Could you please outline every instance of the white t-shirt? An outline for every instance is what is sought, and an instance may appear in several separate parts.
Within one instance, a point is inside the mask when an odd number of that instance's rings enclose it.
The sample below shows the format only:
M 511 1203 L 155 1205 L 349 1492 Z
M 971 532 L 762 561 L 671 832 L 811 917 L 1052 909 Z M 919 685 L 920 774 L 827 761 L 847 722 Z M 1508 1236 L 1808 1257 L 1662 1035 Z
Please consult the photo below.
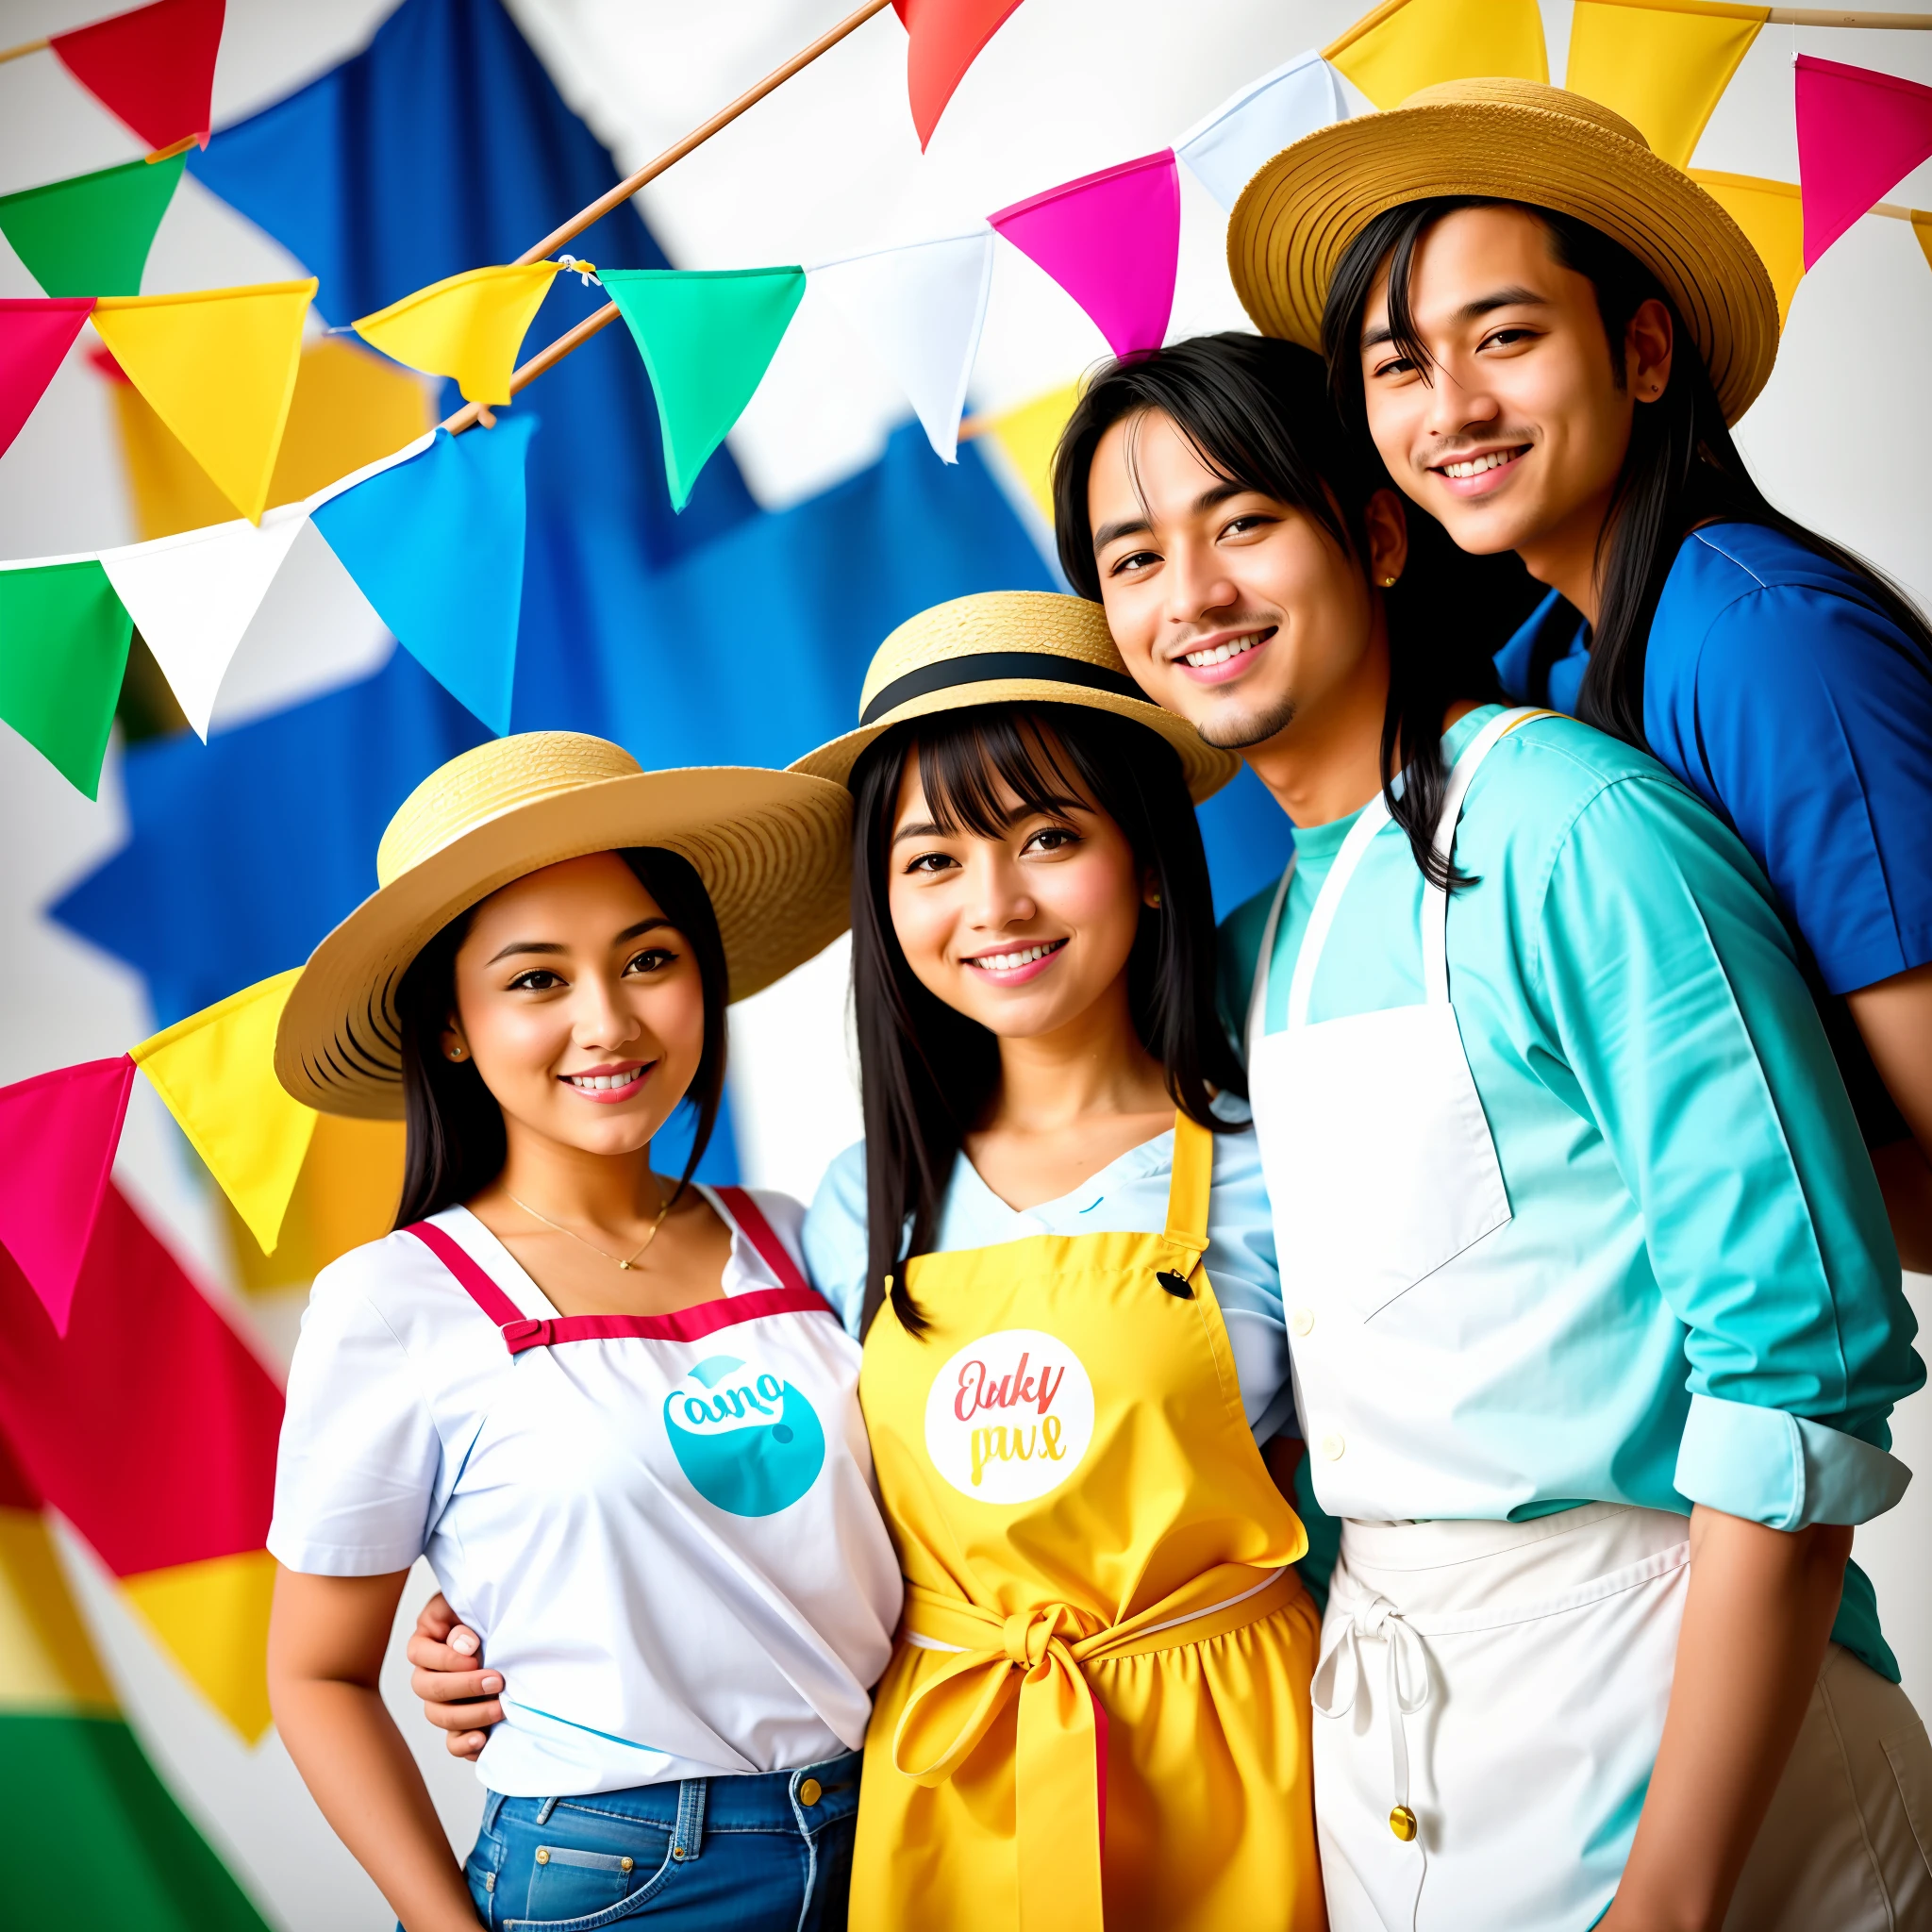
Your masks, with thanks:
M 901 1574 L 879 1512 L 857 1389 L 859 1352 L 828 1307 L 783 1308 L 783 1284 L 708 1189 L 734 1233 L 723 1294 L 759 1298 L 740 1313 L 717 1302 L 642 1323 L 619 1339 L 562 1339 L 512 1355 L 506 1333 L 424 1240 L 404 1230 L 345 1255 L 317 1276 L 290 1375 L 269 1549 L 290 1570 L 330 1575 L 386 1574 L 425 1555 L 458 1615 L 484 1638 L 486 1662 L 505 1674 L 504 1713 L 477 1764 L 486 1787 L 512 1796 L 579 1795 L 691 1776 L 791 1769 L 859 1746 L 900 1610 Z M 507 1250 L 466 1208 L 451 1208 L 430 1222 L 525 1318 L 541 1324 L 558 1313 Z M 797 1257 L 801 1208 L 783 1195 L 755 1197 L 790 1256 Z

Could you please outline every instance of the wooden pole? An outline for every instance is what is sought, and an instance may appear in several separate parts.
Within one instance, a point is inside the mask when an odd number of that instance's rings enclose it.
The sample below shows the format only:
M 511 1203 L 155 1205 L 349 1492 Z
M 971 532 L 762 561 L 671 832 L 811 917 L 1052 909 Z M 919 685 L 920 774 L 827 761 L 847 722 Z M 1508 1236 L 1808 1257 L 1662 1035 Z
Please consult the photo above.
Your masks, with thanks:
M 50 39 L 43 37 L 0 51 L 0 65 L 49 48 L 51 44 Z
M 1769 11 L 1768 24 L 1796 26 L 1900 30 L 1932 30 L 1932 13 L 1887 13 L 1864 11 L 1837 11 L 1824 9 L 1774 8 Z
M 1907 206 L 1886 203 L 1877 203 L 1870 209 L 1871 213 L 1910 223 L 1920 218 L 1932 219 L 1932 215 L 1924 210 L 1915 210 Z
M 518 258 L 520 265 L 546 258 L 821 56 L 890 4 L 892 0 L 868 0 L 837 25 L 648 164 L 566 222 Z M 608 303 L 517 368 L 509 383 L 513 394 L 618 318 L 616 304 Z M 482 406 L 467 403 L 440 425 L 454 436 L 482 421 Z

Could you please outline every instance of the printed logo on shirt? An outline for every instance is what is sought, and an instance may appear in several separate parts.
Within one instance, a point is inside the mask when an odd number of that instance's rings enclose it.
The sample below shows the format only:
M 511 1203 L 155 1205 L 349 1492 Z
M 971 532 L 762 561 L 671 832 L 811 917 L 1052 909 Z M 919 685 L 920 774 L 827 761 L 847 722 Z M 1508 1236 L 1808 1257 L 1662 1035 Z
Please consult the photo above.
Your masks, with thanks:
M 706 1501 L 727 1513 L 746 1517 L 763 1517 L 791 1507 L 809 1491 L 824 1462 L 824 1436 L 819 1418 L 803 1393 L 770 1370 L 722 1354 L 698 1362 L 672 1391 L 665 1402 L 664 1418 L 671 1447 L 684 1474 Z
M 959 1351 L 941 1368 L 930 1390 L 924 1417 L 928 1456 L 941 1474 L 961 1493 L 993 1505 L 1030 1502 L 1050 1493 L 1077 1467 L 1091 1441 L 1095 1403 L 1091 1379 L 1077 1357 L 1061 1340 L 1040 1331 L 1014 1329 L 993 1333 Z

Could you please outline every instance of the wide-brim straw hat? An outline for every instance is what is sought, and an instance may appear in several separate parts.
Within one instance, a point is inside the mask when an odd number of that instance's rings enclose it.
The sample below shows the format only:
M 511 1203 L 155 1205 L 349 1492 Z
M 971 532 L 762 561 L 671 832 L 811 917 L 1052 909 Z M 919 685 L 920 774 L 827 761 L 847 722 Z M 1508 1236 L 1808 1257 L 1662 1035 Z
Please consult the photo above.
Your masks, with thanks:
M 731 999 L 756 992 L 819 951 L 845 928 L 849 914 L 850 796 L 842 787 L 797 773 L 729 767 L 644 772 L 623 747 L 584 734 L 541 731 L 491 741 L 442 765 L 413 791 L 392 818 L 377 849 L 378 890 L 320 943 L 297 979 L 280 1019 L 275 1053 L 276 1075 L 293 1097 L 323 1111 L 370 1118 L 400 1118 L 403 1112 L 398 985 L 416 955 L 452 920 L 507 884 L 550 865 L 601 851 L 647 846 L 668 848 L 691 861 L 709 895 L 723 940 Z
M 1651 151 L 1641 130 L 1595 101 L 1555 87 L 1509 77 L 1452 81 L 1419 91 L 1397 108 L 1332 125 L 1299 140 L 1262 167 L 1247 184 L 1231 216 L 1226 244 L 1236 291 L 1260 331 L 1320 351 L 1322 314 L 1335 270 L 1349 245 L 1374 216 L 1405 203 L 1444 196 L 1478 196 L 1533 204 L 1576 218 L 1610 236 L 1652 270 L 1673 301 L 1705 362 L 1727 422 L 1735 424 L 1760 391 L 1774 364 L 1779 330 L 1776 296 L 1762 260 L 1735 221 L 1705 189 Z
M 1197 804 L 1228 783 L 1241 767 L 1236 757 L 1204 742 L 1192 725 L 1146 698 L 1126 671 L 1098 604 L 1068 594 L 1005 591 L 960 597 L 917 614 L 890 634 L 872 660 L 860 693 L 858 728 L 836 738 L 794 763 L 790 770 L 844 783 L 866 747 L 901 722 L 1004 702 L 1073 705 L 1108 711 L 1143 725 L 1172 745 L 1179 757 L 1191 795 Z

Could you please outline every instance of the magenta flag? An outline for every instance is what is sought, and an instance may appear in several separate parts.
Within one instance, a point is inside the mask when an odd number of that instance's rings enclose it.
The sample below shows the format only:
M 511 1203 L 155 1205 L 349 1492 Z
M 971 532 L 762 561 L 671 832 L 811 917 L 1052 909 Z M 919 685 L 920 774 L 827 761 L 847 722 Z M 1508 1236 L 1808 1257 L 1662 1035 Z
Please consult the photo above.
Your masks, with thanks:
M 1807 271 L 1850 226 L 1932 153 L 1932 89 L 1893 75 L 1802 55 L 1796 60 L 1795 96 L 1804 232 L 1804 262 Z
M 4 454 L 29 416 L 95 305 L 91 297 L 51 299 L 0 298 L 0 454 Z
M 49 1314 L 57 1334 L 66 1336 L 75 1290 L 113 1163 L 136 1066 L 131 1058 L 124 1056 L 48 1072 L 0 1091 L 0 1240 Z
M 1179 233 L 1179 194 L 1175 156 L 1168 149 L 1064 184 L 991 215 L 990 224 L 1055 279 L 1095 323 L 1117 356 L 1124 357 L 1159 347 L 1167 330 L 1174 291 Z

